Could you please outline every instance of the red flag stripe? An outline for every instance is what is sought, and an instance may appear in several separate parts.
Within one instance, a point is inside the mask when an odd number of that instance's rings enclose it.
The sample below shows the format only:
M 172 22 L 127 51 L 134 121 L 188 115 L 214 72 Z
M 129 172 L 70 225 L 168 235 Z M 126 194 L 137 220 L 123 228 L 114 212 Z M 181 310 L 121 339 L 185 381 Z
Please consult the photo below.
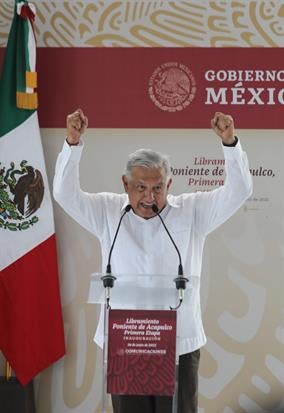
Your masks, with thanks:
M 28 383 L 32 377 L 65 354 L 64 336 L 62 329 L 62 319 L 58 316 L 61 312 L 58 277 L 55 234 L 21 258 L 0 272 L 0 347 L 22 384 Z

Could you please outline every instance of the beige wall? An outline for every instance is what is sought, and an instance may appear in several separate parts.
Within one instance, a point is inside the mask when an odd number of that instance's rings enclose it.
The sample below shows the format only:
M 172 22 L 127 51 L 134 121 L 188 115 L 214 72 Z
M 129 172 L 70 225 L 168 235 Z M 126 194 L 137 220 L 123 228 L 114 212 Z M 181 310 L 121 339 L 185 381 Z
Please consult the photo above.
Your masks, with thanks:
M 200 413 L 250 413 L 258 408 L 264 413 L 281 399 L 284 366 L 283 356 L 284 330 L 281 324 L 281 311 L 283 316 L 283 197 L 282 193 L 284 148 L 283 131 L 240 131 L 243 145 L 249 156 L 251 167 L 256 168 L 260 165 L 274 170 L 274 177 L 254 177 L 254 196 L 231 220 L 209 237 L 204 256 L 202 280 L 202 297 L 204 319 L 208 342 L 203 351 L 200 373 Z M 259 46 L 272 47 L 283 46 L 284 8 L 282 1 L 172 1 L 82 1 L 34 1 L 38 7 L 36 26 L 39 46 L 68 46 L 72 47 L 95 46 L 162 46 L 166 47 L 187 46 L 205 47 L 226 46 L 250 47 Z M 101 354 L 91 340 L 98 319 L 98 309 L 86 303 L 87 299 L 89 274 L 100 269 L 100 254 L 97 241 L 70 219 L 58 206 L 54 204 L 58 249 L 62 301 L 67 347 L 66 357 L 45 371 L 35 380 L 37 413 L 95 413 L 100 411 L 101 389 Z M 173 165 L 181 167 L 193 162 L 193 157 L 198 155 L 218 158 L 222 156 L 216 139 L 209 130 L 90 130 L 85 138 L 86 146 L 81 165 L 82 187 L 89 191 L 121 191 L 120 175 L 127 154 L 138 147 L 148 146 L 170 154 Z M 55 160 L 64 139 L 64 130 L 42 129 L 42 138 L 49 179 L 52 183 Z M 0 45 L 5 47 L 13 10 L 13 1 L 0 1 L 1 34 Z M 184 177 L 175 177 L 173 190 L 178 192 L 190 190 Z M 111 164 L 106 162 L 112 153 Z M 4 367 L 1 359 L 0 367 L 2 372 Z
M 245 47 L 284 47 L 283 29 L 284 11 L 283 1 L 279 0 L 269 1 L 265 0 L 221 1 L 194 0 L 188 1 L 142 0 L 124 0 L 120 1 L 104 0 L 77 0 L 61 1 L 35 0 L 38 12 L 36 23 L 38 46 L 55 47 L 117 46 L 128 47 L 158 46 L 171 47 L 189 46 L 206 47 L 226 47 L 230 46 Z M 13 12 L 14 0 L 2 0 L 0 4 L 1 29 L 0 36 L 0 46 L 5 46 Z

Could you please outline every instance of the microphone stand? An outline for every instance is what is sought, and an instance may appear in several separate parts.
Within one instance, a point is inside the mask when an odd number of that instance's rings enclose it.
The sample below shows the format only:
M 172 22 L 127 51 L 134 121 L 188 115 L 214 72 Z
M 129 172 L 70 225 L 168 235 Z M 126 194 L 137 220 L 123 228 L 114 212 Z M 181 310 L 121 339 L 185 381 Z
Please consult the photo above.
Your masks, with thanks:
M 166 226 L 162 218 L 159 213 L 157 206 L 154 203 L 153 210 L 160 219 L 178 254 L 179 260 L 178 272 L 178 276 L 173 281 L 175 282 L 176 288 L 178 291 L 179 303 L 175 306 L 170 306 L 170 309 L 175 311 L 179 309 L 183 302 L 184 296 L 184 292 L 186 288 L 186 283 L 190 280 L 184 276 L 182 262 L 180 252 L 178 248 Z M 179 366 L 179 356 L 176 352 L 175 371 L 175 389 L 174 394 L 172 400 L 172 413 L 178 413 L 178 388 Z M 178 349 L 178 337 L 176 337 L 176 344 Z
M 109 305 L 110 299 L 110 289 L 113 288 L 116 278 L 112 273 L 110 261 L 115 242 L 119 231 L 122 220 L 126 214 L 132 208 L 130 204 L 126 206 L 124 211 L 120 218 L 114 238 L 111 247 L 109 254 L 107 266 L 105 275 L 101 277 L 102 282 L 103 280 L 103 285 L 105 289 L 106 299 L 106 308 L 109 309 L 110 307 L 110 303 Z
M 178 254 L 179 259 L 178 274 L 178 278 L 177 276 L 174 280 L 176 287 L 177 291 L 178 289 L 179 301 L 178 305 L 174 307 L 170 306 L 171 311 L 172 310 L 177 310 L 181 305 L 183 301 L 184 295 L 184 291 L 186 288 L 186 283 L 190 280 L 184 276 L 183 273 L 183 269 L 182 265 L 181 256 L 177 246 L 173 239 L 164 222 L 159 212 L 158 208 L 156 204 L 153 204 L 152 207 L 153 212 L 158 216 L 169 237 L 171 240 Z
M 180 307 L 183 302 L 184 295 L 184 291 L 186 288 L 186 283 L 189 281 L 188 278 L 184 277 L 183 270 L 182 262 L 180 252 L 165 224 L 164 221 L 160 215 L 157 205 L 153 203 L 152 208 L 153 212 L 158 216 L 161 222 L 173 244 L 178 254 L 179 260 L 178 272 L 178 276 L 174 280 L 179 297 L 179 302 L 177 306 L 170 306 L 170 309 L 175 311 L 180 308 Z M 179 357 L 176 352 L 175 375 L 175 389 L 174 394 L 172 400 L 172 413 L 178 413 L 178 387 L 179 365 Z M 176 337 L 177 343 L 178 348 L 178 337 Z
M 105 291 L 104 319 L 104 331 L 103 354 L 103 373 L 104 377 L 102 389 L 102 413 L 107 413 L 106 399 L 107 389 L 107 369 L 108 347 L 107 345 L 108 341 L 108 328 L 109 310 L 111 309 L 110 304 L 110 292 L 114 285 L 116 278 L 112 273 L 111 266 L 110 262 L 113 249 L 120 227 L 122 220 L 126 214 L 131 209 L 131 205 L 127 205 L 123 213 L 120 218 L 114 238 L 111 247 L 109 254 L 107 266 L 105 275 L 101 277 Z

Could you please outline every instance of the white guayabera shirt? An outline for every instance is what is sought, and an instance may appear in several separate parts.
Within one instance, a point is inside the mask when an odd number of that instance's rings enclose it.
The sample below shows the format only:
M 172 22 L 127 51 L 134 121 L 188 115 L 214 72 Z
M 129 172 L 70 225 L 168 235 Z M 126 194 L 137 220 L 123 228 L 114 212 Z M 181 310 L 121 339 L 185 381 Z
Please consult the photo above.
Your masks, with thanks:
M 161 215 L 180 251 L 185 275 L 200 277 L 201 272 L 202 256 L 205 239 L 208 234 L 228 219 L 244 202 L 251 195 L 252 187 L 252 181 L 248 165 L 247 157 L 239 142 L 233 147 L 222 146 L 225 158 L 226 178 L 223 186 L 209 192 L 184 193 L 178 196 L 168 195 L 166 207 L 162 210 Z M 99 239 L 102 252 L 102 268 L 106 268 L 108 256 L 120 217 L 125 207 L 129 202 L 127 194 L 103 193 L 94 194 L 83 192 L 79 186 L 79 165 L 83 144 L 71 147 L 65 142 L 62 151 L 58 156 L 54 181 L 54 196 L 57 201 L 70 216 Z M 140 217 L 131 210 L 124 216 L 111 260 L 113 274 L 177 274 L 177 253 L 166 232 L 157 216 L 147 220 Z M 194 351 L 204 345 L 206 341 L 201 318 L 200 295 L 199 284 L 187 294 L 187 298 L 178 311 L 178 324 L 177 333 L 179 337 L 178 348 L 178 355 Z M 96 333 L 95 340 L 102 348 L 103 342 L 103 316 L 102 313 Z

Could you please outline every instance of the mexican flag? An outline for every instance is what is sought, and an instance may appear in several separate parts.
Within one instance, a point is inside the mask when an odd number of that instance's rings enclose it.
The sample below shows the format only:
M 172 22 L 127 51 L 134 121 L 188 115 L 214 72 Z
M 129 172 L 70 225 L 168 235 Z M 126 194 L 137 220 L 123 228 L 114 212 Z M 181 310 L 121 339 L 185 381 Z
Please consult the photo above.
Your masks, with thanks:
M 35 12 L 34 6 L 26 1 L 15 1 L 15 12 L 9 36 L 0 83 L 0 349 L 10 364 L 17 378 L 23 385 L 29 382 L 33 377 L 65 354 L 64 336 L 60 298 L 52 206 L 41 143 L 37 112 L 36 74 L 35 70 L 36 58 L 36 50 L 33 23 Z

